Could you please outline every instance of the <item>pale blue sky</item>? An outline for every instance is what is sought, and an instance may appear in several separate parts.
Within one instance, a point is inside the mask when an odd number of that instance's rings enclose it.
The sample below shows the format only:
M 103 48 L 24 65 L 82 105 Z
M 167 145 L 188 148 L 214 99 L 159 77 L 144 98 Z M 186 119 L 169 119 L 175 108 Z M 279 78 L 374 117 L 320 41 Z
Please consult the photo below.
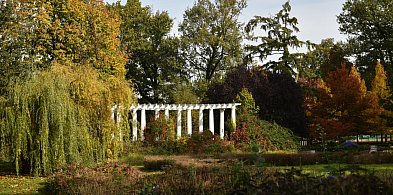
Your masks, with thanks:
M 297 18 L 299 22 L 300 33 L 297 34 L 300 40 L 309 40 L 315 43 L 319 43 L 322 39 L 329 38 L 334 38 L 336 41 L 345 40 L 347 36 L 341 35 L 338 29 L 339 25 L 336 21 L 336 16 L 342 11 L 342 5 L 346 0 L 291 0 L 290 3 L 292 7 L 291 15 Z M 153 8 L 153 12 L 158 10 L 162 11 L 166 10 L 171 17 L 175 19 L 174 28 L 176 33 L 178 24 L 182 21 L 184 11 L 189 7 L 192 7 L 195 1 L 193 0 L 140 0 L 144 6 L 148 5 Z M 247 2 L 248 6 L 243 12 L 239 19 L 242 22 L 247 23 L 254 15 L 267 16 L 273 15 L 281 9 L 281 5 L 287 1 L 285 0 L 248 0 Z M 105 0 L 105 2 L 111 3 L 118 0 Z M 127 0 L 122 0 L 123 5 Z

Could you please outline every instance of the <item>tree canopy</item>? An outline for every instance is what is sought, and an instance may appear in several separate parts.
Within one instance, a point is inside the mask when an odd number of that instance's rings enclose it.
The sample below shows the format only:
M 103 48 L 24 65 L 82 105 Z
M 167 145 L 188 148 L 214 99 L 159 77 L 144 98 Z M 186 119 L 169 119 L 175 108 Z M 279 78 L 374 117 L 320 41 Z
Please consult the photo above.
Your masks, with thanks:
M 317 95 L 313 101 L 314 105 L 309 106 L 309 113 L 312 123 L 311 133 L 315 136 L 318 134 L 318 131 L 324 131 L 329 138 L 334 138 L 340 136 L 357 135 L 368 132 L 373 124 L 373 119 L 377 117 L 380 111 L 376 96 L 372 93 L 368 93 L 364 81 L 353 66 L 349 71 L 346 66 L 342 64 L 342 68 L 338 68 L 334 71 L 329 73 L 325 80 L 320 80 L 316 86 L 317 88 Z
M 307 123 L 303 105 L 303 95 L 300 87 L 293 78 L 288 75 L 281 73 L 275 73 L 258 68 L 254 68 L 249 70 L 245 67 L 241 66 L 228 74 L 225 80 L 221 83 L 212 85 L 207 92 L 207 96 L 210 103 L 220 103 L 233 102 L 237 94 L 244 88 L 248 89 L 252 94 L 256 104 L 259 108 L 258 114 L 261 119 L 276 123 L 282 126 L 290 129 L 297 135 L 306 135 Z
M 193 6 L 185 11 L 184 15 L 184 19 L 179 26 L 180 37 L 182 42 L 182 49 L 183 55 L 186 61 L 187 68 L 191 71 L 191 75 L 196 78 L 208 81 L 212 80 L 217 75 L 221 75 L 240 62 L 242 55 L 242 49 L 241 45 L 242 37 L 241 25 L 238 21 L 238 17 L 246 6 L 246 0 L 216 0 L 213 2 L 209 0 L 197 0 Z
M 38 174 L 49 174 L 61 167 L 71 163 L 82 164 L 107 161 L 116 158 L 122 149 L 122 140 L 129 135 L 127 120 L 116 125 L 112 115 L 112 107 L 118 104 L 125 106 L 130 105 L 133 100 L 132 89 L 124 78 L 126 58 L 119 48 L 120 18 L 118 14 L 101 3 L 96 1 L 88 2 L 77 0 L 58 0 L 54 1 L 29 0 L 25 1 L 7 1 L 1 6 L 9 6 L 8 11 L 4 13 L 6 20 L 0 27 L 0 31 L 5 33 L 0 35 L 4 44 L 0 45 L 2 65 L 6 78 L 2 79 L 3 92 L 0 101 L 0 155 L 12 159 L 15 163 L 17 171 Z
M 300 53 L 290 53 L 290 48 L 300 48 L 305 42 L 299 40 L 294 33 L 299 32 L 297 17 L 290 17 L 291 6 L 288 0 L 286 3 L 282 5 L 282 10 L 281 10 L 273 16 L 268 17 L 256 16 L 247 23 L 246 28 L 246 32 L 250 34 L 250 41 L 261 41 L 255 45 L 251 45 L 247 46 L 247 50 L 250 51 L 250 56 L 257 55 L 263 63 L 268 57 L 277 56 L 278 54 L 278 60 L 269 60 L 269 62 L 263 64 L 263 67 L 274 72 L 283 73 L 290 75 L 296 75 L 296 71 L 298 72 L 302 70 L 298 62 L 301 55 Z M 256 28 L 258 28 L 266 32 L 267 34 L 258 35 L 252 34 Z
M 173 22 L 167 12 L 156 12 L 154 15 L 149 7 L 142 7 L 141 3 L 137 0 L 129 0 L 124 7 L 119 4 L 115 5 L 120 12 L 122 17 L 121 32 L 121 46 L 126 53 L 128 60 L 126 64 L 127 72 L 126 77 L 132 81 L 136 86 L 137 91 L 140 96 L 139 101 L 142 103 L 162 103 L 170 101 L 171 90 L 187 77 L 183 68 L 183 61 L 180 55 L 180 39 L 169 35 Z
M 351 53 L 356 57 L 356 66 L 359 67 L 369 87 L 375 74 L 374 70 L 377 61 L 380 60 L 385 66 L 385 68 L 388 74 L 393 74 L 393 26 L 391 25 L 393 22 L 393 4 L 391 0 L 381 0 L 377 1 L 371 0 L 347 0 L 344 4 L 342 13 L 337 18 L 340 25 L 339 30 L 349 36 L 349 43 L 353 49 Z M 389 84 L 393 85 L 393 80 L 389 78 Z

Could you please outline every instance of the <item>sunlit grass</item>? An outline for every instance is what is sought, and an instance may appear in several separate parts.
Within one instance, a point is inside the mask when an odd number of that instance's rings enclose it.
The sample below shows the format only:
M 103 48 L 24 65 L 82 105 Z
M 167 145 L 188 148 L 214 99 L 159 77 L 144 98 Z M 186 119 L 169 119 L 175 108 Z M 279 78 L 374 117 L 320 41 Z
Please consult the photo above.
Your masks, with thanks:
M 341 164 L 337 164 L 333 163 L 331 164 L 321 164 L 315 165 L 293 166 L 278 166 L 266 167 L 268 168 L 284 170 L 286 169 L 290 169 L 293 167 L 297 169 L 301 169 L 304 173 L 309 173 L 313 175 L 326 175 L 324 176 L 330 175 L 335 172 L 338 172 L 346 168 L 350 168 L 352 166 L 358 166 L 359 170 L 367 171 L 372 172 L 392 172 L 393 174 L 393 164 L 375 164 L 363 165 Z M 350 173 L 350 171 L 345 171 L 346 175 Z M 355 170 L 356 172 L 356 167 Z
M 47 178 L 43 177 L 17 176 L 13 175 L 9 175 L 7 176 L 0 176 L 0 194 L 40 194 L 39 189 L 45 188 L 45 184 L 47 180 Z
M 43 189 L 48 178 L 42 177 L 20 176 L 16 176 L 15 167 L 16 166 L 12 163 L 3 161 L 0 161 L 0 194 L 41 194 L 38 189 Z

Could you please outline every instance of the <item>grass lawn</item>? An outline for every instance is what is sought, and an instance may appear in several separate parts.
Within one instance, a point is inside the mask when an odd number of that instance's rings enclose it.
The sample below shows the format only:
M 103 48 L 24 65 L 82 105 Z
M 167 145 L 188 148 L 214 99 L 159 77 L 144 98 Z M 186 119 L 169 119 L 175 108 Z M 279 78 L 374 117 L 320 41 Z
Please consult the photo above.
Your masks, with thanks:
M 40 194 L 39 189 L 43 188 L 47 179 L 43 177 L 39 177 L 21 176 L 18 177 L 13 175 L 10 175 L 6 176 L 0 176 L 0 194 Z
M 8 162 L 0 161 L 0 194 L 40 194 L 39 189 L 43 188 L 47 179 L 48 178 L 42 177 L 20 176 L 16 176 L 14 164 Z
M 317 165 L 306 165 L 299 167 L 301 166 L 295 166 L 296 169 L 302 169 L 304 173 L 308 173 L 318 175 L 327 175 L 333 172 L 342 169 L 352 165 L 344 164 L 319 164 Z M 384 171 L 393 172 L 393 164 L 369 164 L 367 165 L 359 165 L 359 168 L 363 169 L 367 169 L 369 171 L 376 171 L 374 172 Z M 293 167 L 287 166 L 278 166 L 277 167 L 273 167 L 271 168 L 285 169 L 289 169 Z M 350 171 L 346 171 L 347 174 Z

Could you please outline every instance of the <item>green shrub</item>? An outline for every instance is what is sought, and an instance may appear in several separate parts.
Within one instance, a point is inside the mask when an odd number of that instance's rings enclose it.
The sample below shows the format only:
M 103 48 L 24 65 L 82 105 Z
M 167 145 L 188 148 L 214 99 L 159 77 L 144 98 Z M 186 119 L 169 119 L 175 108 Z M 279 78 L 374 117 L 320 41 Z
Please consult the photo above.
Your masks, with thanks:
M 260 120 L 255 116 L 248 115 L 246 111 L 245 111 L 238 115 L 237 127 L 232 136 L 232 140 L 235 142 L 235 146 L 240 149 L 248 148 L 243 145 L 255 144 L 260 145 L 263 150 L 292 150 L 297 151 L 300 147 L 298 141 L 289 129 L 280 126 L 274 123 L 271 123 L 266 121 Z
M 154 160 L 150 159 L 150 160 L 145 159 L 143 163 L 144 165 L 144 169 L 147 170 L 151 171 L 164 170 L 166 168 L 167 168 L 171 167 L 175 165 L 175 160 L 166 159 L 160 160 Z
M 175 131 L 173 123 L 173 119 L 169 119 L 169 121 L 167 121 L 167 120 L 164 116 L 160 115 L 157 119 L 152 119 L 147 125 L 144 133 L 145 139 L 144 141 L 148 143 L 149 144 L 153 144 L 157 142 L 170 141 L 176 140 L 175 139 Z
M 187 140 L 187 153 L 192 154 L 217 154 L 234 151 L 233 150 L 233 148 L 231 144 L 227 141 L 223 140 L 218 136 L 213 135 L 210 131 L 205 130 L 203 133 L 196 133 L 192 134 L 191 138 Z
M 254 144 L 258 145 L 264 150 L 297 150 L 300 148 L 298 139 L 296 139 L 291 130 L 280 126 L 275 123 L 271 123 L 266 121 L 261 120 L 257 117 L 258 109 L 255 105 L 255 102 L 251 93 L 247 89 L 243 89 L 237 96 L 235 101 L 241 103 L 238 109 L 237 123 L 237 127 L 232 134 L 231 138 L 234 142 L 236 147 L 243 150 L 248 147 L 244 145 Z
M 393 163 L 393 153 L 371 153 L 365 152 L 361 153 L 339 152 L 327 152 L 325 153 L 303 153 L 283 154 L 279 153 L 267 154 L 262 154 L 266 164 L 274 166 L 299 166 L 304 165 L 327 164 L 331 163 L 346 164 L 386 164 Z M 219 156 L 216 158 L 229 159 L 238 159 L 242 161 L 249 162 L 253 162 L 253 153 L 244 154 L 227 154 Z
M 366 152 L 368 153 L 362 153 L 353 156 L 352 161 L 353 163 L 362 164 L 388 164 L 393 163 L 393 153 L 379 153 L 381 152 L 375 153 L 370 153 Z

